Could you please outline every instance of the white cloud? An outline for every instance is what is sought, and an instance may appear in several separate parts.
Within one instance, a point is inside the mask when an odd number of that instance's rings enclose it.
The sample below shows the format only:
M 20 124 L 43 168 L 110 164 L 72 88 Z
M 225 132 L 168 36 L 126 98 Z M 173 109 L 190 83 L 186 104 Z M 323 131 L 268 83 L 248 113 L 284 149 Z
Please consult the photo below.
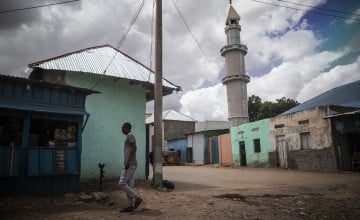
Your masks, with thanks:
M 306 99 L 308 88 L 319 88 L 346 82 L 340 76 L 350 80 L 356 77 L 345 73 L 345 66 L 328 70 L 332 63 L 348 52 L 346 51 L 331 52 L 327 51 L 319 53 L 318 48 L 325 40 L 319 38 L 312 29 L 310 21 L 302 19 L 305 12 L 262 4 L 252 1 L 234 1 L 233 5 L 242 18 L 240 22 L 242 42 L 250 48 L 244 62 L 249 75 L 253 76 L 248 86 L 248 94 L 258 94 L 263 100 L 273 100 L 282 96 L 292 98 Z M 211 64 L 207 61 L 194 41 L 177 13 L 171 1 L 163 1 L 163 71 L 164 77 L 183 88 L 184 92 L 164 98 L 164 110 L 171 108 L 179 110 L 200 120 L 211 119 L 226 120 L 227 116 L 226 89 L 220 82 L 220 70 L 224 68 L 224 60 L 219 51 L 226 43 L 226 37 L 224 30 L 229 1 L 211 1 L 207 0 L 185 1 L 176 0 L 177 4 L 198 42 L 207 55 Z M 142 0 L 88 0 L 78 3 L 37 9 L 28 14 L 24 12 L 23 16 L 9 15 L 12 19 L 19 18 L 12 23 L 4 13 L 0 22 L 0 73 L 19 73 L 29 63 L 88 47 L 104 44 L 116 45 L 124 28 L 128 23 Z M 153 2 L 148 0 L 130 32 L 121 50 L 150 67 L 150 28 Z M 317 6 L 326 0 L 297 0 L 298 3 Z M 356 34 L 350 48 L 359 48 L 359 38 Z M 321 85 L 320 80 L 326 80 L 329 75 L 329 81 Z M 23 4 L 22 0 L 15 3 Z M 150 102 L 148 109 L 152 109 Z
M 196 90 L 191 90 L 186 93 L 181 97 L 180 102 L 182 106 L 180 110 L 183 114 L 190 115 L 194 118 L 199 121 L 208 120 L 212 119 L 213 120 L 227 120 L 227 102 L 226 91 L 225 86 L 221 84 L 218 84 L 212 87 L 203 88 Z
M 359 16 L 358 16 L 360 13 L 360 8 L 359 8 L 352 14 L 351 14 L 350 18 L 345 20 L 345 23 L 349 25 L 354 24 L 354 23 L 359 22 Z M 356 14 L 358 15 L 355 15 Z
M 327 72 L 324 72 L 318 75 L 311 80 L 304 84 L 302 88 L 297 95 L 297 99 L 300 101 L 304 101 L 316 96 L 332 88 L 345 84 L 355 81 L 360 80 L 360 55 L 355 62 L 350 64 L 344 65 L 339 65 Z
M 284 96 L 302 102 L 314 97 L 334 87 L 358 80 L 360 80 L 360 55 L 354 63 L 335 67 L 326 72 L 322 71 L 330 67 L 331 63 L 345 55 L 347 51 L 330 52 L 326 51 L 306 57 L 295 62 L 290 62 L 284 63 L 278 67 L 273 69 L 270 73 L 260 77 L 253 77 L 248 85 L 248 95 L 254 94 L 258 96 L 264 101 L 273 101 Z M 197 120 L 207 120 L 211 119 L 218 120 L 226 120 L 228 115 L 227 110 L 227 104 L 226 87 L 220 83 L 212 87 L 203 88 L 196 90 L 192 90 L 184 94 L 180 100 L 182 113 L 194 116 Z
M 252 77 L 251 81 L 248 85 L 248 95 L 254 94 L 257 95 L 263 99 L 273 101 L 284 96 L 288 98 L 297 99 L 297 95 L 302 86 L 318 76 L 321 72 L 330 67 L 331 63 L 338 59 L 346 53 L 344 52 L 330 52 L 326 51 L 317 54 L 309 55 L 304 54 L 304 57 L 295 61 L 285 62 L 274 68 L 266 75 L 259 77 Z

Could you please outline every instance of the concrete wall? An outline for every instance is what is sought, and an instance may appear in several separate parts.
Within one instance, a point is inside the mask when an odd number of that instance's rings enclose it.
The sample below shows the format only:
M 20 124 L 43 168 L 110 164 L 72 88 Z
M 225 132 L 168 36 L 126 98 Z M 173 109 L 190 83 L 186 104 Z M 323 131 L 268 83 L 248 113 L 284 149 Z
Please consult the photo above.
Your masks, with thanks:
M 331 131 L 331 124 L 329 119 L 324 119 L 324 118 L 330 110 L 326 107 L 319 107 L 287 115 L 271 118 L 269 123 L 271 136 L 270 138 L 271 142 L 271 147 L 270 151 L 274 152 L 278 151 L 276 144 L 276 137 L 282 137 L 285 141 L 287 152 L 287 162 L 289 168 L 308 170 L 336 170 L 336 163 L 335 150 L 334 152 Z M 301 149 L 300 134 L 304 132 L 310 132 L 310 145 L 309 149 Z M 276 161 L 269 162 L 273 165 L 277 163 Z M 274 160 L 279 158 L 272 157 Z
M 247 166 L 268 166 L 269 156 L 270 143 L 269 136 L 269 119 L 264 119 L 257 121 L 253 122 L 240 125 L 241 126 L 231 128 L 231 134 L 232 148 L 233 160 L 235 165 L 240 165 L 240 155 L 239 142 L 244 140 L 245 144 L 246 158 Z M 260 139 L 261 152 L 255 152 L 254 145 L 254 139 Z
M 167 140 L 172 140 L 186 138 L 185 134 L 194 133 L 195 129 L 195 122 L 182 121 L 164 120 L 163 122 L 162 120 L 163 132 L 163 150 L 166 150 L 170 148 L 166 145 L 168 145 Z M 152 151 L 153 140 L 154 130 L 154 124 L 151 124 L 149 128 L 149 135 L 150 151 Z
M 231 143 L 231 135 L 229 134 L 226 134 L 218 136 L 219 150 L 219 158 L 220 164 L 225 166 L 229 166 L 233 164 L 232 150 Z
M 279 165 L 279 161 L 278 154 L 275 150 L 274 152 L 269 152 L 269 162 L 268 166 L 272 168 L 280 166 Z
M 165 120 L 164 123 L 164 139 L 167 140 L 171 140 L 176 139 L 185 138 L 185 134 L 194 133 L 195 131 L 195 122 L 185 121 L 181 121 Z
M 81 172 L 81 179 L 84 180 L 91 178 L 98 178 L 99 174 L 98 163 L 105 163 L 105 178 L 118 178 L 120 173 L 123 162 L 123 146 L 125 137 L 121 132 L 121 127 L 124 122 L 129 122 L 133 125 L 132 132 L 135 136 L 137 140 L 137 152 L 138 168 L 135 175 L 136 179 L 143 179 L 145 176 L 145 115 L 146 101 L 145 97 L 146 93 L 145 89 L 137 85 L 130 85 L 128 80 L 116 80 L 105 76 L 94 89 L 101 92 L 100 94 L 95 94 L 87 97 L 85 107 L 86 111 L 90 113 L 90 117 L 83 133 Z M 86 88 L 91 88 L 98 80 L 100 76 L 96 76 L 91 74 L 66 73 L 66 82 L 71 85 Z
M 311 149 L 321 149 L 332 146 L 331 128 L 330 119 L 323 119 L 327 114 L 327 107 L 318 107 L 311 109 L 291 114 L 282 116 L 278 116 L 270 119 L 269 124 L 271 135 L 270 139 L 271 141 L 271 147 L 270 151 L 276 151 L 276 136 L 285 135 L 286 142 L 288 147 L 289 151 L 294 150 L 300 150 L 300 133 L 306 132 L 310 132 L 311 140 Z M 299 122 L 308 120 L 308 123 L 299 124 Z M 284 125 L 280 128 L 274 128 L 279 125 Z
M 290 169 L 311 170 L 331 171 L 335 171 L 337 170 L 337 166 L 336 161 L 335 152 L 334 148 L 330 147 L 328 148 L 320 149 L 298 150 L 289 151 L 288 154 L 288 166 Z

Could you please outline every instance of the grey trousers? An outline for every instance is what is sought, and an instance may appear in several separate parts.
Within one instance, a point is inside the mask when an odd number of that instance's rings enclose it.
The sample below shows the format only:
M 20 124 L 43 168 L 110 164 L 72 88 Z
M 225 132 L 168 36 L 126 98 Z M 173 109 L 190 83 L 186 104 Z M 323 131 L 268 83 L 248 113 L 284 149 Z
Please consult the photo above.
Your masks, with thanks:
M 138 195 L 133 188 L 134 188 L 134 174 L 137 167 L 135 166 L 130 166 L 128 170 L 124 170 L 126 169 L 123 167 L 121 173 L 119 183 L 120 188 L 126 193 L 128 204 L 129 206 L 133 206 L 134 205 L 134 201 L 137 197 L 138 199 Z

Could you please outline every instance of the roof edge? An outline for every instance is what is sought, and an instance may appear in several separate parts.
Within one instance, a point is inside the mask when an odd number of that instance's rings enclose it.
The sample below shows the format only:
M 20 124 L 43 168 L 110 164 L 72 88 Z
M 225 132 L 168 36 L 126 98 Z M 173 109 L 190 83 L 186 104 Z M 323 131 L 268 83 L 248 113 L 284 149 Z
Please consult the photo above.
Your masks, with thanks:
M 82 49 L 67 53 L 57 56 L 47 59 L 38 61 L 28 64 L 28 67 L 31 68 L 39 68 L 35 66 L 41 64 L 43 64 L 42 63 L 57 59 L 61 58 L 74 54 L 83 52 L 87 50 L 96 49 L 105 47 L 109 47 L 120 53 L 130 59 L 143 67 L 149 71 L 150 73 L 155 74 L 155 72 L 145 65 L 124 52 L 123 52 L 109 44 L 105 44 L 103 45 L 95 46 Z M 165 78 L 163 76 L 163 80 L 164 80 L 175 87 L 177 88 L 173 90 L 179 91 L 183 91 L 182 90 L 181 86 L 176 85 Z

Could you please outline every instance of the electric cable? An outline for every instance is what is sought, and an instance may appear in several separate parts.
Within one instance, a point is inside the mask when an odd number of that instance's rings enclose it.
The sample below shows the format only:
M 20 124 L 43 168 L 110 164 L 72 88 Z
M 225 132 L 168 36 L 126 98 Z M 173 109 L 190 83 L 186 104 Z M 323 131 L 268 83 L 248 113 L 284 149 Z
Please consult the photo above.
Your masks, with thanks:
M 297 3 L 292 2 L 283 0 L 278 0 L 278 1 L 287 3 L 297 5 L 306 7 L 315 9 L 329 11 L 333 12 L 340 13 L 347 15 L 351 15 L 360 16 L 360 14 L 349 12 L 348 12 L 337 10 L 325 8 L 312 6 L 303 4 Z
M 135 14 L 132 18 L 130 22 L 127 27 L 123 30 L 122 36 L 118 43 L 116 47 L 117 49 L 121 49 L 120 48 L 125 40 L 129 32 L 139 15 L 146 1 L 147 0 L 143 0 L 137 10 Z
M 264 4 L 266 4 L 274 6 L 283 7 L 285 8 L 297 10 L 306 12 L 320 15 L 328 16 L 337 18 L 346 19 L 358 21 L 360 21 L 360 19 L 357 19 L 349 17 L 341 16 L 337 15 L 333 15 L 319 12 L 312 11 L 308 11 L 303 9 L 292 7 L 281 5 L 273 3 L 267 2 L 256 0 L 249 0 L 252 1 Z
M 204 56 L 207 61 L 214 72 L 216 75 L 216 70 L 210 61 L 204 50 L 201 48 L 200 44 L 195 37 L 184 17 L 176 4 L 174 0 L 172 0 L 173 5 L 175 6 L 176 10 L 178 13 L 180 17 L 184 23 L 187 29 L 191 35 L 196 44 Z
M 26 10 L 39 8 L 51 6 L 63 4 L 76 2 L 81 0 L 68 0 L 70 1 L 65 1 L 61 2 L 53 3 L 41 5 L 28 7 L 16 9 L 7 10 L 3 11 L 0 11 L 0 14 L 5 13 L 16 12 Z
M 140 5 L 132 18 L 127 26 L 128 27 L 125 27 L 122 33 L 122 35 L 118 43 L 117 44 L 115 52 L 105 69 L 99 78 L 90 89 L 91 90 L 93 90 L 100 82 L 103 78 L 107 71 L 110 66 L 115 58 L 118 52 L 118 51 L 121 47 L 126 39 L 127 36 L 132 27 L 139 15 L 146 1 L 147 0 L 142 0 L 142 1 L 140 4 Z

